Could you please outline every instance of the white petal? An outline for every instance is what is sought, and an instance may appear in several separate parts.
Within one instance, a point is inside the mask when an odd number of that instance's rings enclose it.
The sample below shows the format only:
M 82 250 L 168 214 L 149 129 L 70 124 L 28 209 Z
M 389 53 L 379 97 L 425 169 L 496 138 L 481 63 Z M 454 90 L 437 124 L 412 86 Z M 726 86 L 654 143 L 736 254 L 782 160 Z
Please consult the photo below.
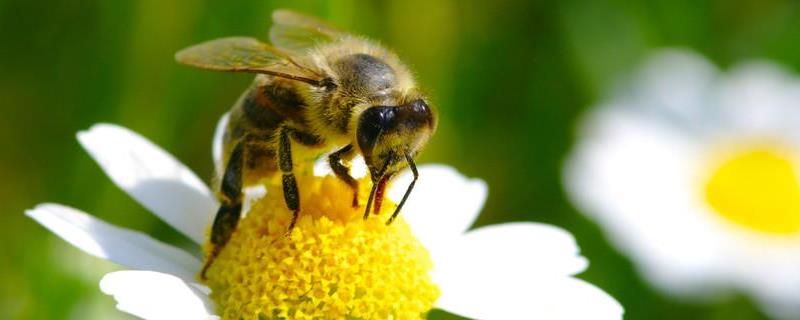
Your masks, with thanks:
M 119 271 L 106 274 L 100 282 L 100 287 L 103 292 L 113 296 L 118 303 L 117 309 L 148 320 L 197 319 L 220 319 L 213 313 L 214 305 L 203 291 L 199 289 L 199 284 L 186 282 L 169 274 L 147 271 Z
M 730 134 L 782 138 L 792 137 L 796 140 L 799 135 L 796 129 L 800 122 L 800 93 L 800 82 L 796 77 L 777 65 L 765 61 L 745 63 L 738 66 L 727 75 L 719 84 L 717 93 L 719 117 L 718 121 L 725 124 Z
M 219 120 L 215 130 L 212 142 L 212 157 L 216 172 L 217 176 L 221 176 L 224 169 L 223 166 L 223 157 L 224 141 L 223 143 L 224 136 L 229 120 L 229 113 L 225 113 Z
M 476 278 L 466 278 L 457 283 L 439 284 L 441 295 L 437 303 L 437 307 L 459 315 L 475 319 L 570 319 L 581 320 L 585 319 L 602 320 L 622 319 L 623 309 L 616 300 L 598 288 L 581 280 L 568 277 L 553 276 L 548 278 L 523 277 L 512 281 L 496 280 L 495 275 L 501 274 L 505 271 L 500 269 Z
M 671 49 L 661 51 L 651 57 L 643 66 L 632 84 L 633 89 L 621 92 L 616 99 L 624 101 L 639 108 L 638 112 L 652 116 L 666 122 L 681 121 L 688 123 L 683 126 L 703 125 L 697 122 L 703 119 L 704 115 L 708 110 L 707 98 L 718 76 L 718 71 L 713 65 L 701 56 L 687 50 Z
M 263 184 L 258 184 L 253 186 L 247 187 L 243 189 L 244 199 L 242 209 L 242 218 L 246 217 L 250 209 L 258 200 L 262 198 L 266 195 L 268 191 Z
M 108 124 L 99 124 L 78 134 L 78 140 L 112 180 L 135 199 L 170 225 L 199 244 L 205 241 L 205 231 L 215 213 L 217 204 L 207 186 L 186 167 L 169 154 L 139 135 L 125 128 Z
M 142 233 L 122 228 L 106 223 L 76 209 L 57 204 L 40 204 L 36 208 L 28 210 L 26 214 L 63 239 L 89 254 L 135 269 L 159 271 L 189 279 L 193 278 L 199 269 L 200 261 L 184 251 L 158 241 Z
M 426 247 L 430 247 L 458 236 L 467 230 L 473 223 L 477 217 L 487 197 L 487 185 L 483 180 L 466 178 L 450 166 L 440 165 L 424 165 L 419 167 L 419 179 L 401 214 L 411 227 L 415 234 Z M 406 169 L 393 183 L 387 194 L 392 201 L 399 202 L 412 178 L 410 171 Z
M 431 252 L 437 275 L 443 277 L 461 277 L 466 273 L 476 277 L 487 274 L 492 274 L 499 270 L 504 270 L 501 274 L 494 275 L 495 279 L 512 279 L 523 277 L 527 274 L 536 274 L 540 276 L 557 275 L 572 275 L 584 271 L 588 265 L 587 260 L 579 254 L 579 249 L 570 233 L 554 226 L 536 223 L 520 222 L 486 226 L 468 232 L 452 241 L 446 246 L 446 250 Z
M 434 264 L 433 278 L 442 291 L 442 295 L 437 303 L 443 309 L 472 318 L 487 319 L 586 319 L 587 312 L 595 312 L 591 319 L 619 319 L 622 312 L 619 304 L 599 289 L 568 276 L 586 269 L 588 262 L 578 254 L 579 250 L 572 236 L 561 228 L 535 223 L 509 223 L 478 228 L 469 232 L 445 246 L 439 246 L 431 251 Z

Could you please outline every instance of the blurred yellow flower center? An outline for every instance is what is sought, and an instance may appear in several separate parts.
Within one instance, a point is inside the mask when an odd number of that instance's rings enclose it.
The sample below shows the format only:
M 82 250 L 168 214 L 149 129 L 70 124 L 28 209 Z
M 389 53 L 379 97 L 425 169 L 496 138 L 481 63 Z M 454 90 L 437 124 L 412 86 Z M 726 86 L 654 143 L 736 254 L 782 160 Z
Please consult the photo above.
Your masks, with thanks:
M 386 226 L 385 221 L 395 207 L 387 198 L 379 217 L 373 215 L 365 222 L 362 217 L 370 182 L 361 180 L 361 208 L 352 208 L 352 190 L 334 177 L 315 177 L 308 175 L 297 177 L 301 198 L 301 210 L 300 217 L 291 237 L 284 237 L 292 214 L 286 208 L 279 183 L 268 183 L 268 195 L 255 202 L 207 273 L 207 283 L 212 290 L 211 298 L 217 303 L 219 315 L 226 319 L 420 319 L 431 309 L 440 291 L 429 276 L 432 264 L 427 251 L 413 235 L 401 215 L 393 224 Z
M 757 148 L 738 153 L 727 159 L 716 170 L 706 184 L 706 200 L 720 215 L 735 223 L 757 231 L 774 234 L 800 234 L 800 187 L 795 165 L 789 153 L 777 148 Z

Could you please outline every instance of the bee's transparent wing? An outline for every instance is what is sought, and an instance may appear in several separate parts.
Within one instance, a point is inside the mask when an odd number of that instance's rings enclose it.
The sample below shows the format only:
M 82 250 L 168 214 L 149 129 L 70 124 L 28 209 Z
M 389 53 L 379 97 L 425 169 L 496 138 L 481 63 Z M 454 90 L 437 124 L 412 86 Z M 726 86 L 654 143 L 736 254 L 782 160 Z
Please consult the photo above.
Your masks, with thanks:
M 325 22 L 313 17 L 305 15 L 293 11 L 282 9 L 274 11 L 272 15 L 273 25 L 270 30 L 270 40 L 276 46 L 283 49 L 291 51 L 302 51 L 320 44 L 334 41 L 345 36 L 345 33 L 330 26 Z
M 320 79 L 317 73 L 296 63 L 289 54 L 253 38 L 245 37 L 228 37 L 204 42 L 179 51 L 175 56 L 176 62 L 200 68 L 221 71 L 254 73 L 267 74 L 302 81 L 317 85 Z

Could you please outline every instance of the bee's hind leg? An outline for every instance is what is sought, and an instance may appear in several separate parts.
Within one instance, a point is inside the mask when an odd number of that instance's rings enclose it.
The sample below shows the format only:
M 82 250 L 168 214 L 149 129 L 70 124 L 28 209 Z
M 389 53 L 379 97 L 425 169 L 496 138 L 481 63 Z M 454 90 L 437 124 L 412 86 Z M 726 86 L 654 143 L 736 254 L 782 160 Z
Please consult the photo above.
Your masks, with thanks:
M 353 191 L 353 195 L 352 206 L 355 208 L 359 206 L 358 197 L 358 193 L 359 189 L 358 185 L 358 181 L 353 178 L 350 174 L 350 168 L 342 163 L 341 160 L 345 159 L 350 160 L 354 154 L 352 145 L 348 145 L 331 154 L 328 159 L 331 168 L 335 175 L 349 186 Z
M 212 247 L 210 252 L 200 273 L 201 279 L 205 280 L 207 271 L 230 238 L 237 225 L 241 215 L 242 205 L 242 182 L 244 151 L 244 142 L 239 142 L 235 147 L 229 158 L 228 163 L 221 182 L 220 195 L 220 199 L 221 205 L 215 217 L 212 228 L 210 240 Z

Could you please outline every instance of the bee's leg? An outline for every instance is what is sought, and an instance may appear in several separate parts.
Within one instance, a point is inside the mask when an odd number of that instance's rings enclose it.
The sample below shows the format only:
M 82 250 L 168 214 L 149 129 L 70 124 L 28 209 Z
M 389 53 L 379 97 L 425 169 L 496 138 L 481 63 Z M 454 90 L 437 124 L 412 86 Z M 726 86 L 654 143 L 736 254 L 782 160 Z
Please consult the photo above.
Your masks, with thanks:
M 352 205 L 354 208 L 358 207 L 358 182 L 350 174 L 350 167 L 342 164 L 340 160 L 352 158 L 353 154 L 354 154 L 352 145 L 348 145 L 329 155 L 329 163 L 332 170 L 336 176 L 348 185 L 353 191 L 353 198 Z
M 233 150 L 229 158 L 228 163 L 221 182 L 220 195 L 220 199 L 221 205 L 214 219 L 210 240 L 212 246 L 211 251 L 201 271 L 201 278 L 206 280 L 206 272 L 230 238 L 238 223 L 241 214 L 242 204 L 242 196 L 241 192 L 242 186 L 243 162 L 244 156 L 244 142 L 239 142 Z
M 279 167 L 282 173 L 282 184 L 285 202 L 289 210 L 293 211 L 293 216 L 286 234 L 288 236 L 294 228 L 298 218 L 300 207 L 300 203 L 299 192 L 293 170 L 290 135 L 289 137 L 291 129 L 283 126 L 280 131 L 278 154 Z

